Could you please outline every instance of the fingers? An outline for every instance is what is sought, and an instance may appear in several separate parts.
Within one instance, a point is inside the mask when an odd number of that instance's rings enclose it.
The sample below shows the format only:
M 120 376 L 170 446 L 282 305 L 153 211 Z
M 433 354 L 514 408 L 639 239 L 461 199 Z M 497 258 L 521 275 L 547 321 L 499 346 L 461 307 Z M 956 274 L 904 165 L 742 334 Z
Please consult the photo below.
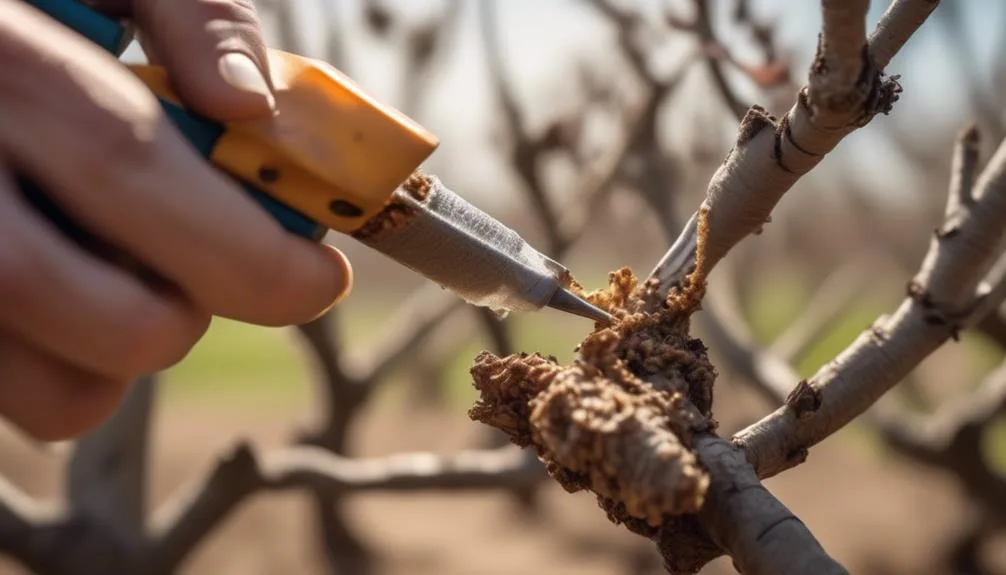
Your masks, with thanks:
M 257 13 L 252 0 L 85 0 L 90 6 L 112 17 L 133 19 L 139 26 L 136 36 L 150 63 L 165 66 L 169 71 L 175 88 L 188 106 L 204 115 L 222 121 L 251 119 L 271 113 L 275 104 L 269 80 L 266 50 Z
M 251 0 L 133 0 L 134 18 L 138 25 L 145 49 L 152 54 L 157 63 L 167 68 L 177 91 L 186 104 L 205 115 L 222 121 L 250 119 L 270 114 L 275 104 L 268 78 L 266 51 L 257 14 Z
M 23 431 L 41 441 L 58 441 L 78 436 L 94 428 L 111 415 L 121 401 L 130 380 L 98 376 L 73 367 L 8 334 L 0 332 L 0 414 Z
M 12 2 L 0 2 L 0 148 L 19 169 L 31 175 L 82 225 L 176 284 L 198 307 L 214 314 L 263 325 L 287 325 L 308 322 L 337 301 L 350 288 L 351 272 L 342 255 L 288 234 L 235 184 L 195 154 L 168 121 L 150 93 L 134 76 L 122 70 L 116 61 L 85 42 L 63 33 L 58 25 Z
M 0 227 L 5 233 L 0 248 L 0 323 L 0 331 L 15 334 L 46 353 L 89 372 L 115 378 L 128 378 L 165 369 L 181 360 L 209 326 L 209 315 L 173 293 L 156 293 L 125 272 L 91 256 L 51 230 L 48 225 L 13 194 L 9 188 L 0 191 Z

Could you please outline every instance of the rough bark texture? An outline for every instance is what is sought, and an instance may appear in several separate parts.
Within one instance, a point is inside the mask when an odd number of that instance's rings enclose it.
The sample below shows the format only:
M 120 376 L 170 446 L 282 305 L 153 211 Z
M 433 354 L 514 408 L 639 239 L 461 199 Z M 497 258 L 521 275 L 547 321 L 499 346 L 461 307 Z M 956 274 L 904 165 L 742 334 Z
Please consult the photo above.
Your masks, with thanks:
M 929 355 L 950 338 L 956 338 L 960 330 L 976 322 L 1003 298 L 997 290 L 995 296 L 979 292 L 979 284 L 987 276 L 1002 253 L 1006 235 L 1006 142 L 1002 142 L 976 183 L 972 202 L 951 205 L 943 225 L 934 233 L 930 248 L 918 274 L 909 284 L 907 297 L 890 319 L 880 320 L 837 357 L 814 375 L 809 384 L 820 397 L 820 407 L 799 417 L 786 405 L 735 436 L 735 443 L 744 448 L 762 478 L 770 477 L 802 461 L 808 448 L 825 439 L 863 413 Z M 967 145 L 971 135 L 965 132 L 960 145 Z
M 688 336 L 688 319 L 697 300 L 693 293 L 675 294 L 664 307 L 646 287 L 638 287 L 629 269 L 612 273 L 610 289 L 587 294 L 587 298 L 616 317 L 617 324 L 594 331 L 580 346 L 580 360 L 567 368 L 539 355 L 516 354 L 501 359 L 485 352 L 478 357 L 471 373 L 482 398 L 469 415 L 508 433 L 516 445 L 534 446 L 552 476 L 570 492 L 588 489 L 609 502 L 602 504 L 611 509 L 617 506 L 625 514 L 612 513 L 612 520 L 638 519 L 656 528 L 665 516 L 698 511 L 708 482 L 689 447 L 694 433 L 715 427 L 710 415 L 714 371 L 701 342 Z
M 579 356 L 575 364 L 566 367 L 540 355 L 514 354 L 502 359 L 483 351 L 471 371 L 480 398 L 468 415 L 507 433 L 516 445 L 533 448 L 553 478 L 568 491 L 591 490 L 611 521 L 656 541 L 669 572 L 693 573 L 725 550 L 753 573 L 798 573 L 792 568 L 823 567 L 822 573 L 844 573 L 793 515 L 764 489 L 740 451 L 712 434 L 717 424 L 712 418 L 712 387 L 717 375 L 707 356 L 705 344 L 689 335 L 690 320 L 705 293 L 705 271 L 701 254 L 704 220 L 700 213 L 698 264 L 681 288 L 662 296 L 654 280 L 641 286 L 628 268 L 611 273 L 608 289 L 582 294 L 590 301 L 615 316 L 616 324 L 596 329 L 578 346 Z M 793 557 L 783 560 L 776 554 L 780 548 L 791 548 Z

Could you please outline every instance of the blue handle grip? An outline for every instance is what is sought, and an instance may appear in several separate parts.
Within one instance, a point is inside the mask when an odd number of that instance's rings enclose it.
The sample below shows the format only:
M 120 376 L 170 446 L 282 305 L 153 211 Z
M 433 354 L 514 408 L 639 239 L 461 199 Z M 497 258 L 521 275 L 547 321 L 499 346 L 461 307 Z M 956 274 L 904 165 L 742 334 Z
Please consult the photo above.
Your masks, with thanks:
M 29 4 L 42 11 L 100 46 L 117 57 L 124 51 L 131 39 L 131 35 L 125 26 L 95 11 L 76 0 L 24 0 Z M 225 133 L 225 126 L 159 98 L 162 106 L 169 118 L 200 155 L 209 159 L 218 140 Z M 252 185 L 235 178 L 251 197 L 289 232 L 319 242 L 328 230 L 301 213 L 283 204 Z M 80 238 L 86 235 L 54 204 L 45 197 L 40 187 L 22 176 L 19 181 L 21 191 L 27 199 L 71 237 Z

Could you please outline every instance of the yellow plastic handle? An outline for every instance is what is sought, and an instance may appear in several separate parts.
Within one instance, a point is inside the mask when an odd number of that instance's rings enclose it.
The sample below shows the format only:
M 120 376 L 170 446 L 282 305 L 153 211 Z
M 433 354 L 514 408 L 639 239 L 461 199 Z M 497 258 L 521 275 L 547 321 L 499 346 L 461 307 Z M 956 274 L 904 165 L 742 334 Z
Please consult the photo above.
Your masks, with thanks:
M 275 91 L 277 112 L 274 117 L 224 124 L 225 130 L 213 149 L 211 159 L 214 164 L 327 227 L 345 233 L 354 232 L 384 207 L 394 190 L 426 160 L 440 144 L 436 137 L 402 113 L 371 98 L 353 81 L 327 63 L 277 50 L 269 50 L 269 68 Z M 160 66 L 130 65 L 131 70 L 160 98 L 184 108 L 183 103 L 171 86 L 165 70 Z

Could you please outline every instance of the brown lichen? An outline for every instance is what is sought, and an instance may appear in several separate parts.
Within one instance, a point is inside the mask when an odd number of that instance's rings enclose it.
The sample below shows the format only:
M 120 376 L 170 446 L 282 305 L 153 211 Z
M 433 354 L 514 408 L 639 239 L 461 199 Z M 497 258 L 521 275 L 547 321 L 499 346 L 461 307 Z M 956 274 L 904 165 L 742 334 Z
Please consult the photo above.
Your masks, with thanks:
M 433 185 L 433 181 L 429 176 L 422 172 L 417 170 L 411 175 L 406 180 L 402 185 L 402 189 L 409 193 L 412 197 L 421 202 L 426 200 Z
M 400 191 L 396 190 L 382 210 L 358 229 L 352 233 L 353 237 L 364 242 L 371 241 L 383 237 L 411 221 L 419 212 L 412 206 L 404 202 L 400 196 Z M 426 200 L 433 186 L 433 181 L 429 176 L 417 170 L 400 186 L 400 190 L 421 203 Z
M 710 480 L 690 447 L 695 433 L 713 430 L 716 424 L 712 417 L 712 387 L 716 374 L 703 343 L 689 335 L 690 315 L 699 308 L 705 285 L 704 245 L 706 214 L 702 213 L 699 222 L 699 247 L 695 270 L 665 297 L 661 297 L 654 281 L 641 284 L 628 267 L 610 273 L 608 288 L 587 293 L 574 280 L 569 288 L 616 317 L 614 325 L 596 327 L 578 346 L 579 358 L 570 366 L 559 365 L 554 358 L 523 354 L 500 358 L 483 351 L 471 371 L 480 399 L 469 413 L 471 418 L 505 431 L 517 445 L 534 448 L 552 476 L 569 492 L 590 489 L 613 522 L 626 524 L 636 532 L 647 532 L 675 516 L 700 510 Z

